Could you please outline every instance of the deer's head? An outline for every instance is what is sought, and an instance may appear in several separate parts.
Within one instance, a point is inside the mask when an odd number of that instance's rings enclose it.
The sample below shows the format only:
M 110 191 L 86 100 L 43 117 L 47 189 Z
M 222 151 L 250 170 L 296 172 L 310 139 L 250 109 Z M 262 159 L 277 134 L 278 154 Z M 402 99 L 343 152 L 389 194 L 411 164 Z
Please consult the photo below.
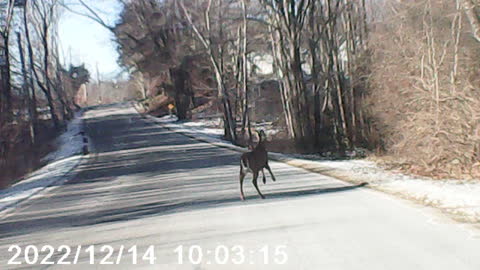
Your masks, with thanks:
M 266 139 L 266 135 L 264 131 L 262 130 L 258 130 L 255 132 L 257 132 L 259 140 L 259 143 L 265 141 Z

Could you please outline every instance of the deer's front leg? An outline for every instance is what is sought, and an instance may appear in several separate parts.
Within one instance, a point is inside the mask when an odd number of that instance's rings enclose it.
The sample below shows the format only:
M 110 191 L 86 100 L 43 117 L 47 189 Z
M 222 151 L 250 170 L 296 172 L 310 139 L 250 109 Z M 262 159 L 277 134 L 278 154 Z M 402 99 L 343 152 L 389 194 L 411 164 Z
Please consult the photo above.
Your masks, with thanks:
M 265 166 L 269 172 L 271 176 L 273 181 L 277 181 L 276 180 L 271 170 L 271 169 L 268 164 Z
M 264 173 L 264 169 L 262 169 L 262 171 L 263 179 L 262 179 L 264 184 L 266 184 L 266 178 Z

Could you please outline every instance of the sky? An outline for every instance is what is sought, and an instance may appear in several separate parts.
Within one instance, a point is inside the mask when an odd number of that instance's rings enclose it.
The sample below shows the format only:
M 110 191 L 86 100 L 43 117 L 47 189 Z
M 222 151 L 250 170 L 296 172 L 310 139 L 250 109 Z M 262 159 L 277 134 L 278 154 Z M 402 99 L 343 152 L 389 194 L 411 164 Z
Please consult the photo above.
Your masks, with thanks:
M 97 64 L 101 80 L 107 80 L 115 77 L 123 71 L 117 63 L 118 56 L 113 34 L 108 30 L 96 22 L 92 20 L 65 10 L 62 15 L 59 26 L 59 33 L 61 44 L 61 50 L 67 65 L 71 62 L 75 65 L 85 63 L 86 67 L 90 72 L 93 80 L 97 80 Z M 109 25 L 113 25 L 118 18 L 122 6 L 115 0 L 84 0 L 87 4 L 98 12 L 98 13 Z M 87 13 L 86 9 L 79 5 L 77 0 L 65 0 L 70 8 L 79 12 Z

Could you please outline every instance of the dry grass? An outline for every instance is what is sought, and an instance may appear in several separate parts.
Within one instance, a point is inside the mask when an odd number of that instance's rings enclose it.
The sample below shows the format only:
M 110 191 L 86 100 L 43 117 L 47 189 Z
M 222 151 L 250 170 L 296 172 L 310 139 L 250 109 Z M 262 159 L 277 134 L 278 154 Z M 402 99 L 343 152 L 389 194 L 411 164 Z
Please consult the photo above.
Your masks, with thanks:
M 479 76 L 480 64 L 480 45 L 471 37 L 469 24 L 461 10 L 456 10 L 455 1 L 445 0 L 404 2 L 395 7 L 398 12 L 387 15 L 385 23 L 379 23 L 371 34 L 372 56 L 372 73 L 370 79 L 370 91 L 365 108 L 387 154 L 398 157 L 397 161 L 389 160 L 390 165 L 399 167 L 417 174 L 442 178 L 449 177 L 465 178 L 480 177 L 479 149 L 480 135 L 480 80 Z

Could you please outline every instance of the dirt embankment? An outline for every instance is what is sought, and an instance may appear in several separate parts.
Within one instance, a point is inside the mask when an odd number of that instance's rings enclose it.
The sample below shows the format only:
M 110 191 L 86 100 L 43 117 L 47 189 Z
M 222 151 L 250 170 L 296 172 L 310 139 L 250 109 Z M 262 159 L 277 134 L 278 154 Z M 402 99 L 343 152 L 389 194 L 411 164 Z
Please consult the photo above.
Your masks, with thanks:
M 29 132 L 28 127 L 22 127 L 16 132 L 16 136 L 10 140 L 10 143 L 3 156 L 0 161 L 0 189 L 3 189 L 15 183 L 24 176 L 46 164 L 41 159 L 49 153 L 55 150 L 55 146 L 54 141 L 58 134 L 58 132 L 50 125 L 40 124 L 38 128 L 38 134 L 35 143 L 31 145 L 28 133 Z

